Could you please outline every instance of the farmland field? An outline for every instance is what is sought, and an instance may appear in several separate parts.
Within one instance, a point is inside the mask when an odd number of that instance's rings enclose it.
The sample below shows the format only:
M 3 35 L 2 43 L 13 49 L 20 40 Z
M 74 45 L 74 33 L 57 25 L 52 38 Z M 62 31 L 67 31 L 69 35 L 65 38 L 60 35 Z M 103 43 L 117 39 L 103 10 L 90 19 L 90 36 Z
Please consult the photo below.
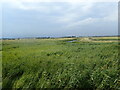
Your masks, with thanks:
M 69 38 L 47 39 L 32 39 L 10 40 L 3 40 L 2 44 L 2 48 L 0 52 L 2 52 L 2 87 L 5 88 L 18 88 L 22 89 L 27 88 L 84 88 L 99 89 L 101 88 L 107 90 L 111 88 L 116 89 L 120 89 L 120 75 L 119 77 L 120 71 L 119 64 L 118 49 L 120 46 L 118 43 L 118 38 L 109 37 L 109 38 L 98 37 L 91 38 L 85 37 L 87 38 Z M 73 42 L 67 42 L 71 40 L 76 40 Z

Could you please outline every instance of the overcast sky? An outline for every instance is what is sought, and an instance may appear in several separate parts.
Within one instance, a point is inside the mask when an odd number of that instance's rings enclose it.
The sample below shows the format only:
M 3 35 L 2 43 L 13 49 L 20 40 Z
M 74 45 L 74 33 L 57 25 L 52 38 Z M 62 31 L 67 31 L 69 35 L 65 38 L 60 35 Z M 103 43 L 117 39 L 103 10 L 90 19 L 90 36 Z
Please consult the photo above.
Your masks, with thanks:
M 0 13 L 0 18 L 2 14 L 3 38 L 4 37 L 29 37 L 48 36 L 59 36 L 67 36 L 71 35 L 82 36 L 89 36 L 96 35 L 94 36 L 101 35 L 117 35 L 118 33 L 118 3 L 116 2 L 34 2 L 36 1 L 29 2 L 25 2 L 22 0 L 9 0 L 9 2 L 5 2 L 2 6 L 2 13 L 1 15 Z

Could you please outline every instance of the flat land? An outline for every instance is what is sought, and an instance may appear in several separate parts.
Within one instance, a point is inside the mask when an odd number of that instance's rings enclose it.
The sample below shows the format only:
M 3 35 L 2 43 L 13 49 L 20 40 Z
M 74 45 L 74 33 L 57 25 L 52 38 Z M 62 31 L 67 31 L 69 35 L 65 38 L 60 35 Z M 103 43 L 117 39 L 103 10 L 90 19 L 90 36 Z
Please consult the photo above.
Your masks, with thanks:
M 117 37 L 83 37 L 79 38 L 68 38 L 46 39 L 32 39 L 10 40 L 3 40 L 2 44 L 2 48 L 0 52 L 2 52 L 2 87 L 5 88 L 18 88 L 22 89 L 29 88 L 80 88 L 103 89 L 107 90 L 111 88 L 116 89 L 120 89 L 120 78 L 119 74 L 120 69 L 118 65 L 119 61 L 119 57 L 118 56 L 119 52 L 118 50 L 120 47 L 119 42 L 119 38 Z M 73 42 L 68 42 L 71 41 L 74 40 Z

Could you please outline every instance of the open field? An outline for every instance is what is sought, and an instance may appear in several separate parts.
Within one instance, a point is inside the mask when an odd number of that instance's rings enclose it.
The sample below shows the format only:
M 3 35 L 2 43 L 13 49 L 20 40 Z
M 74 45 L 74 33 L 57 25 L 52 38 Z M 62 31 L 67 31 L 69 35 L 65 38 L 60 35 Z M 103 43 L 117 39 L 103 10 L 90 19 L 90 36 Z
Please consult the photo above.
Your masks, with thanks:
M 108 38 L 102 37 L 94 37 L 90 38 L 86 37 L 87 38 L 81 37 L 83 38 L 69 38 L 47 39 L 32 39 L 10 40 L 3 40 L 2 45 L 4 46 L 3 47 L 0 51 L 2 54 L 2 86 L 4 88 L 19 88 L 21 89 L 30 88 L 80 88 L 103 89 L 107 90 L 111 88 L 116 89 L 120 89 L 120 78 L 119 73 L 120 75 L 119 61 L 119 57 L 118 57 L 120 45 L 118 43 L 118 39 L 115 37 Z M 67 42 L 71 40 L 77 40 L 73 42 Z
M 2 87 L 2 40 L 0 40 L 0 90 Z

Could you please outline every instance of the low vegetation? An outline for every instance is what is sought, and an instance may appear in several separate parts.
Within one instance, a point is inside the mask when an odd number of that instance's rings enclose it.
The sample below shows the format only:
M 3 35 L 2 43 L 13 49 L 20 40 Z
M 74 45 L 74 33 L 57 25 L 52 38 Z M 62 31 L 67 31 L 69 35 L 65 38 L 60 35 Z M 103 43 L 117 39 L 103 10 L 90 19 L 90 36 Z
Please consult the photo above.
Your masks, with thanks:
M 118 55 L 119 53 L 118 48 L 119 50 L 120 46 L 117 41 L 115 42 L 103 42 L 105 43 L 97 42 L 92 42 L 91 39 L 75 38 L 70 39 L 66 39 L 62 38 L 63 39 L 32 39 L 10 40 L 3 40 L 2 57 L 2 87 L 5 88 L 12 88 L 21 89 L 30 88 L 28 89 L 37 88 L 84 88 L 99 89 L 103 89 L 107 90 L 112 89 L 120 89 L 120 75 L 119 77 L 120 72 L 119 63 L 119 59 Z M 72 42 L 68 42 L 68 41 L 73 39 L 77 41 Z

